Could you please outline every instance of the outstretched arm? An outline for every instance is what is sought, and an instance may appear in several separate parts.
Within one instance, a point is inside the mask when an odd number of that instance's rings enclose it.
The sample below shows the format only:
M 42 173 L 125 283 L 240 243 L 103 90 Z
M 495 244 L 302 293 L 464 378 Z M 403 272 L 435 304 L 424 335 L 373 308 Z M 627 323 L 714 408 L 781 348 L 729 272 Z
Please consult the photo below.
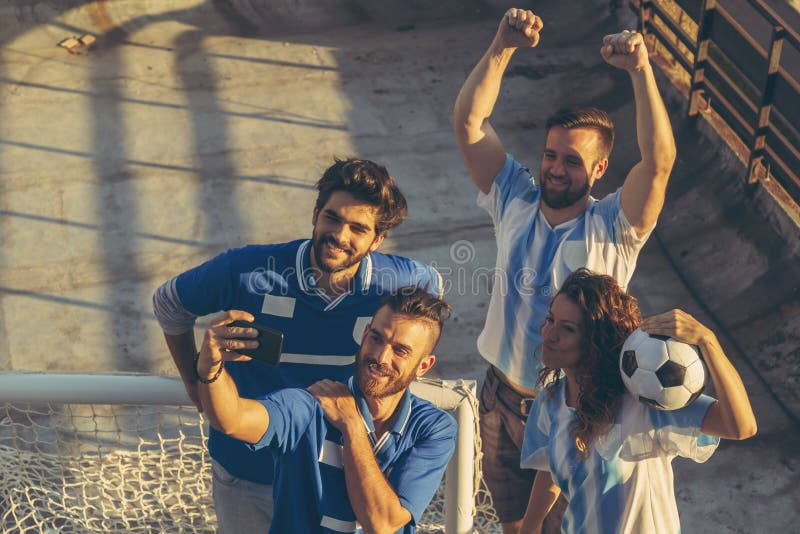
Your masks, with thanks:
M 698 346 L 703 356 L 718 399 L 707 411 L 701 429 L 703 433 L 723 438 L 741 440 L 755 435 L 757 428 L 755 417 L 744 385 L 738 373 L 726 356 L 714 333 L 691 316 L 681 310 L 674 310 L 644 319 L 641 327 L 646 333 L 669 336 L 683 342 Z
M 343 435 L 342 460 L 348 497 L 356 517 L 366 533 L 393 533 L 411 521 L 412 515 L 401 503 L 396 493 L 383 474 L 378 464 L 370 441 L 350 390 L 344 384 L 328 380 L 322 380 L 309 387 L 308 391 L 315 397 L 322 407 L 326 417 Z
M 621 201 L 624 214 L 640 238 L 650 231 L 655 224 L 664 203 L 667 184 L 676 156 L 676 148 L 668 114 L 658 90 L 642 34 L 627 31 L 604 37 L 600 55 L 610 64 L 627 71 L 631 78 L 635 100 L 637 140 L 642 160 L 631 169 L 622 187 Z
M 452 121 L 456 140 L 472 180 L 482 192 L 488 193 L 495 175 L 503 166 L 505 159 L 505 150 L 500 140 L 488 120 L 498 97 L 503 75 L 514 52 L 520 47 L 531 48 L 537 46 L 539 39 L 539 32 L 543 26 L 542 20 L 531 11 L 513 8 L 508 10 L 501 21 L 494 39 L 489 48 L 470 74 L 461 89 L 455 103 Z
M 269 424 L 269 415 L 266 409 L 260 402 L 240 397 L 235 382 L 222 366 L 224 361 L 241 361 L 250 359 L 235 352 L 240 349 L 256 348 L 259 343 L 255 340 L 244 340 L 240 338 L 257 337 L 257 330 L 251 328 L 231 327 L 226 326 L 231 322 L 237 320 L 253 321 L 254 317 L 247 312 L 232 310 L 220 318 L 214 321 L 207 331 L 197 361 L 197 375 L 207 381 L 214 380 L 208 384 L 198 381 L 198 392 L 200 401 L 211 426 L 231 437 L 249 443 L 256 443 L 264 436 Z
M 527 508 L 519 530 L 520 533 L 532 534 L 536 534 L 540 533 L 545 518 L 554 505 L 560 494 L 561 490 L 554 484 L 550 473 L 546 471 L 537 471 L 534 483 Z

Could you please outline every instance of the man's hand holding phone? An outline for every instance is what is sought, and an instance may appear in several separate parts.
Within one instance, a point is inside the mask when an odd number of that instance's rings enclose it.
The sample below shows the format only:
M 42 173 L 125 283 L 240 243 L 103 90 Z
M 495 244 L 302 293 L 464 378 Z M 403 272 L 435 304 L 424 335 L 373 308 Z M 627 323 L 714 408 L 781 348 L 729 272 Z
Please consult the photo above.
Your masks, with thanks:
M 279 362 L 282 347 L 283 335 L 278 331 L 255 324 L 253 314 L 238 310 L 230 310 L 211 324 L 205 334 L 197 362 L 197 376 L 202 380 L 212 380 L 217 376 L 223 361 L 248 361 L 254 358 L 274 365 Z

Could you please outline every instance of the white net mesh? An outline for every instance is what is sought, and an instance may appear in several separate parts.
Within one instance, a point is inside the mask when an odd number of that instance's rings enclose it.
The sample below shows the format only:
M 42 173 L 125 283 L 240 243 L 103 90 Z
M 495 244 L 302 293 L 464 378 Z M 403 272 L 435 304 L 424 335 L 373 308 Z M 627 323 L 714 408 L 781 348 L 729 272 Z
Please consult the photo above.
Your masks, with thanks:
M 17 403 L 0 405 L 0 517 L 2 532 L 48 532 L 77 533 L 100 532 L 214 532 L 215 523 L 207 465 L 209 459 L 204 445 L 206 430 L 199 415 L 193 408 L 168 406 L 90 405 L 39 405 Z
M 16 402 L 0 403 L 0 531 L 11 533 L 201 532 L 215 532 L 216 520 L 211 495 L 210 458 L 205 447 L 208 426 L 202 417 L 190 406 L 32 403 Z M 489 496 L 482 479 L 479 452 L 474 459 L 474 484 L 477 509 L 474 532 L 500 532 Z M 419 524 L 419 532 L 444 532 L 444 482 Z M 477 404 L 474 394 L 468 393 L 477 418 Z M 480 451 L 479 433 L 476 425 L 476 451 Z

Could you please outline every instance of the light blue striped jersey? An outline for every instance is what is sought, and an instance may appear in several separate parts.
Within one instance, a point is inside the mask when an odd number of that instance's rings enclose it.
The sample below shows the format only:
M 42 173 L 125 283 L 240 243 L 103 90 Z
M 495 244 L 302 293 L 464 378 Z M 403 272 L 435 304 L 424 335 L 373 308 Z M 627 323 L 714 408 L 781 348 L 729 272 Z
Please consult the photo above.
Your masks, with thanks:
M 582 460 L 569 431 L 576 412 L 565 403 L 565 379 L 537 395 L 527 422 L 521 456 L 521 467 L 548 471 L 569 502 L 562 523 L 563 533 L 600 534 L 649 534 L 653 533 L 674 534 L 681 531 L 674 490 L 671 460 L 678 455 L 699 462 L 705 462 L 718 446 L 719 439 L 702 433 L 700 429 L 707 410 L 715 402 L 713 398 L 703 395 L 681 410 L 665 411 L 650 407 L 625 393 L 615 424 L 594 443 L 587 458 Z
M 586 211 L 576 218 L 552 228 L 540 210 L 540 187 L 534 181 L 529 170 L 508 156 L 503 167 L 495 178 L 489 194 L 478 193 L 478 204 L 490 214 L 494 223 L 497 246 L 497 256 L 491 297 L 484 328 L 478 339 L 478 348 L 481 355 L 508 376 L 513 382 L 530 389 L 536 389 L 540 364 L 539 347 L 541 343 L 540 331 L 552 298 L 566 278 L 577 268 L 585 267 L 597 273 L 613 276 L 624 289 L 633 273 L 639 252 L 649 236 L 639 238 L 621 210 L 620 189 L 599 201 L 592 198 Z
M 253 245 L 228 251 L 176 277 L 174 286 L 182 306 L 197 317 L 232 309 L 247 311 L 254 315 L 256 322 L 281 331 L 284 335 L 283 354 L 279 365 L 274 367 L 258 361 L 225 363 L 226 368 L 233 378 L 242 397 L 258 399 L 275 390 L 290 387 L 304 388 L 323 378 L 344 381 L 354 372 L 354 356 L 358 349 L 364 329 L 386 295 L 402 286 L 421 285 L 437 296 L 441 294 L 441 280 L 436 269 L 404 257 L 374 253 L 368 255 L 362 260 L 350 292 L 332 300 L 315 288 L 310 261 L 310 240 L 299 240 L 283 244 Z M 270 483 L 272 476 L 272 457 L 264 451 L 254 453 L 243 443 L 211 428 L 209 444 L 210 455 L 235 477 L 259 483 Z
M 261 401 L 269 413 L 270 422 L 265 435 L 253 448 L 267 447 L 275 456 L 274 513 L 269 533 L 328 534 L 362 532 L 351 506 L 343 470 L 341 433 L 325 419 L 323 409 L 308 391 L 299 389 L 286 389 L 271 394 Z M 412 521 L 396 532 L 411 534 L 438 487 L 447 464 L 455 449 L 457 425 L 450 415 L 407 391 L 401 400 L 393 427 L 381 437 L 375 435 L 374 425 L 365 400 L 351 378 L 348 383 L 353 393 L 367 432 L 371 440 L 377 463 L 402 504 L 412 515 Z

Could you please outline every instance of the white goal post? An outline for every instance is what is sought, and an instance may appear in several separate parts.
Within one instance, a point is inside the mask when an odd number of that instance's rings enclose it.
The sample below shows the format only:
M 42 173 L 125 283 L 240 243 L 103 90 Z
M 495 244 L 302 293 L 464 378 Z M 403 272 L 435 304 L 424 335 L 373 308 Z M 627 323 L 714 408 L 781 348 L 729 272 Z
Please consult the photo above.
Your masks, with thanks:
M 65 374 L 9 372 L 0 375 L 0 531 L 27 532 L 136 532 L 159 531 L 212 532 L 215 519 L 210 496 L 209 457 L 205 448 L 207 425 L 188 400 L 181 380 L 173 377 L 132 374 Z M 424 378 L 410 386 L 414 394 L 453 414 L 459 426 L 456 450 L 446 470 L 444 483 L 422 520 L 420 532 L 472 533 L 476 499 L 481 486 L 474 379 L 445 381 Z

